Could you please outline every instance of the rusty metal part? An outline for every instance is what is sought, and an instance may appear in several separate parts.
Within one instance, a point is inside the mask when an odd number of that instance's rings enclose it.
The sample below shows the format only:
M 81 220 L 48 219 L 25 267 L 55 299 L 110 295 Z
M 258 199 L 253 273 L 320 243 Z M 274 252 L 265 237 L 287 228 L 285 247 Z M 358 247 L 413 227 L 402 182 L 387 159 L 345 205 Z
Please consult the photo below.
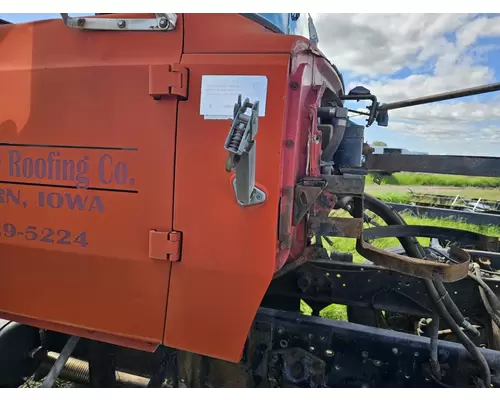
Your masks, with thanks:
M 471 261 L 470 254 L 461 249 L 456 247 L 450 247 L 450 257 L 457 261 L 457 264 L 446 264 L 409 257 L 393 253 L 377 248 L 366 242 L 362 233 L 361 237 L 357 240 L 356 249 L 360 255 L 376 264 L 391 270 L 399 272 L 404 274 L 421 278 L 447 282 L 454 282 L 467 277 L 469 265 Z
M 435 238 L 459 243 L 462 245 L 470 245 L 480 250 L 496 252 L 499 248 L 499 238 L 485 235 L 469 231 L 451 228 L 430 226 L 410 225 L 395 225 L 372 228 L 365 230 L 364 236 L 367 241 L 375 238 L 394 237 L 420 237 Z
M 481 156 L 427 155 L 415 155 L 391 153 L 389 154 L 371 154 L 366 157 L 366 161 L 364 167 L 371 172 L 380 171 L 391 173 L 404 171 L 406 172 L 433 173 L 472 176 L 497 177 L 500 175 L 500 158 L 496 157 Z
M 317 178 L 309 177 L 303 180 L 295 186 L 294 195 L 294 212 L 293 225 L 295 226 L 304 216 L 314 203 L 324 191 L 337 197 L 339 195 L 361 195 L 364 191 L 365 182 L 363 175 L 347 174 L 342 175 L 323 175 Z M 325 203 L 323 208 L 327 207 L 328 203 L 331 203 L 332 198 L 325 198 Z
M 317 258 L 319 253 L 323 249 L 319 247 L 310 246 L 312 247 L 306 247 L 302 255 L 302 256 L 292 262 L 286 264 L 274 274 L 273 279 L 279 278 L 285 274 L 290 272 L 296 269 L 304 264 L 309 261 Z
M 281 248 L 286 249 L 290 248 L 292 243 L 292 239 L 291 226 L 293 226 L 294 189 L 293 187 L 286 187 L 282 189 L 282 196 L 280 210 L 278 234 L 280 246 Z
M 491 261 L 489 258 L 485 257 L 478 257 L 477 261 L 480 266 L 485 269 L 490 270 L 492 269 L 491 265 Z
M 363 143 L 363 146 L 362 153 L 365 157 L 369 155 L 374 153 L 375 149 L 372 147 L 367 143 Z
M 78 343 L 80 338 L 76 336 L 71 336 L 68 340 L 63 349 L 60 355 L 54 363 L 48 374 L 44 380 L 41 387 L 44 388 L 51 388 L 54 384 L 56 380 L 60 375 L 67 361 Z
M 338 200 L 336 196 L 329 192 L 322 192 L 316 201 L 315 201 L 312 214 L 318 216 L 323 216 L 327 217 L 332 210 L 335 206 Z
M 59 378 L 67 381 L 86 385 L 90 384 L 89 367 L 88 362 L 71 357 L 69 357 L 60 374 Z M 116 371 L 116 381 L 123 386 L 132 387 L 139 387 L 146 388 L 150 379 L 140 376 L 134 375 L 120 371 Z M 37 376 L 41 377 L 46 375 L 50 369 L 60 356 L 60 354 L 56 352 L 48 352 L 45 358 L 42 362 L 37 372 Z
M 319 217 L 313 216 L 309 218 L 309 227 L 313 234 L 324 236 L 328 236 L 352 238 L 360 238 L 363 230 L 363 219 L 357 218 L 325 217 Z
M 324 190 L 326 186 L 326 182 L 318 180 L 312 182 L 309 184 L 299 184 L 295 186 L 294 197 L 294 209 L 293 226 L 297 225 L 304 217 L 305 215 Z
M 348 174 L 347 173 L 340 175 L 322 175 L 322 179 L 326 180 L 327 186 L 325 190 L 331 193 L 338 195 L 359 195 L 363 194 L 365 186 L 365 177 L 362 175 Z

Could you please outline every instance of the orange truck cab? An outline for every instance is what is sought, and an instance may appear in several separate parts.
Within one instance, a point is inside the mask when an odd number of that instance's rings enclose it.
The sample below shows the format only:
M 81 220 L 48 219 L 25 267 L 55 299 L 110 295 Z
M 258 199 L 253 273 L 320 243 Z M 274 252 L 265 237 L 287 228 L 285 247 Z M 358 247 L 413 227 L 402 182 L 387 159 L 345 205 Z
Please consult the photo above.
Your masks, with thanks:
M 0 96 L 0 318 L 38 327 L 133 348 L 153 351 L 159 344 L 231 361 L 240 360 L 249 329 L 274 274 L 287 262 L 300 256 L 304 246 L 304 225 L 292 225 L 293 188 L 299 177 L 320 175 L 314 160 L 319 156 L 315 110 L 344 91 L 341 75 L 317 48 L 313 25 L 305 14 L 111 14 L 0 25 L 0 87 L 7 96 Z M 226 166 L 232 156 L 225 145 L 239 98 L 259 107 L 254 109 L 258 127 L 246 177 L 252 190 L 249 204 L 242 204 L 235 181 L 237 170 Z

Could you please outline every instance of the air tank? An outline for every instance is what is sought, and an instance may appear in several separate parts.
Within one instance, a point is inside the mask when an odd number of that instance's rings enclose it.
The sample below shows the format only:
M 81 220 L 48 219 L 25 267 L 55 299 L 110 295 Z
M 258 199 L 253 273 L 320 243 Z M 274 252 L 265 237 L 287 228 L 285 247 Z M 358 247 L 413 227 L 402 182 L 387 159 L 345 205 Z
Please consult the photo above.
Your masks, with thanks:
M 344 135 L 339 147 L 334 155 L 333 160 L 336 167 L 361 167 L 362 161 L 362 152 L 364 140 L 364 126 L 356 124 L 350 120 L 348 120 Z

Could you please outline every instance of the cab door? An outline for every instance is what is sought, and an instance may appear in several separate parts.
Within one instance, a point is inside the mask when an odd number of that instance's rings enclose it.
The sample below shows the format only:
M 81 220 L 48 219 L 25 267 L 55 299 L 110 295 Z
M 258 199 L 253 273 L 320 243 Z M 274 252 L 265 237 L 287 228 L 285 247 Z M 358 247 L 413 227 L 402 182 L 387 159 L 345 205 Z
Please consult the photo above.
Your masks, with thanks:
M 172 245 L 173 183 L 177 103 L 181 95 L 184 76 L 175 66 L 180 62 L 183 38 L 182 17 L 178 16 L 175 29 L 170 31 L 90 30 L 67 27 L 61 19 L 0 27 L 0 203 L 0 316 L 39 326 L 134 347 L 154 346 L 162 341 L 171 263 L 177 249 Z M 155 18 L 152 14 L 121 18 Z M 105 16 L 119 20 L 120 16 Z

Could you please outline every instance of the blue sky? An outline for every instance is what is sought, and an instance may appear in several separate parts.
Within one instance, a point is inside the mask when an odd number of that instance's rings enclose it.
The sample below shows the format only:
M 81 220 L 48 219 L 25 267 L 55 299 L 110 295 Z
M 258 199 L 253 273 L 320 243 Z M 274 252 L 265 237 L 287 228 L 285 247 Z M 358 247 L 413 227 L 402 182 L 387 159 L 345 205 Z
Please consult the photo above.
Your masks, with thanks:
M 319 47 L 343 73 L 348 89 L 358 85 L 366 86 L 382 102 L 389 102 L 496 82 L 500 80 L 500 14 L 313 14 L 320 40 Z M 390 123 L 388 128 L 373 126 L 365 131 L 368 142 L 381 140 L 392 146 L 438 154 L 500 155 L 500 92 L 394 111 L 390 115 Z M 0 14 L 0 17 L 16 23 L 38 19 L 59 18 L 59 14 Z M 353 120 L 359 123 L 365 122 L 362 116 Z M 350 108 L 363 107 L 352 102 Z
M 314 14 L 320 41 L 320 48 L 343 72 L 348 89 L 358 85 L 364 85 L 384 103 L 476 86 L 500 81 L 500 14 Z M 500 92 L 398 110 L 391 112 L 389 128 L 373 126 L 366 130 L 367 141 L 381 140 L 392 146 L 438 154 L 463 154 L 500 156 Z M 355 122 L 364 123 L 364 118 L 356 118 Z M 355 103 L 350 103 L 351 108 L 355 108 Z

